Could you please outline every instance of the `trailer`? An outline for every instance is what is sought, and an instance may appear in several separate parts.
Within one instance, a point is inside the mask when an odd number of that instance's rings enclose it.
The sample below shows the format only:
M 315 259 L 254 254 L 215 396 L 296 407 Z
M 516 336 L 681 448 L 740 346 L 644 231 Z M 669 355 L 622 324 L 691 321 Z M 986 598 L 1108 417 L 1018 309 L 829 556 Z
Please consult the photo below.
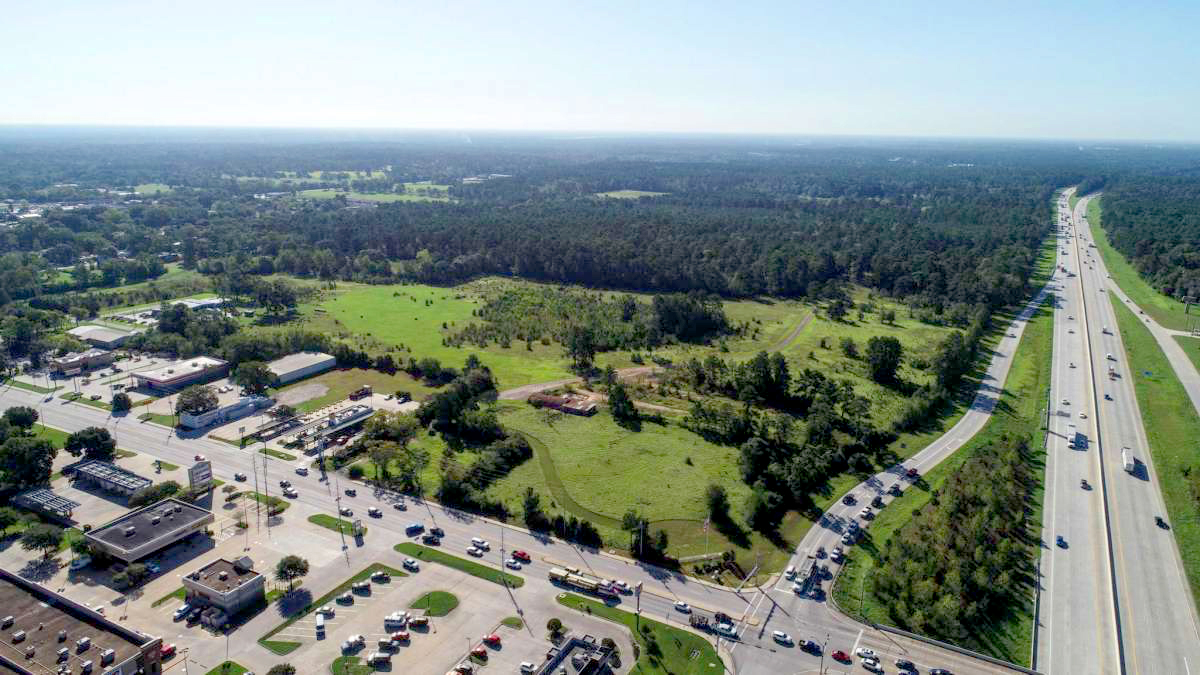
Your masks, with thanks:
M 1068 448 L 1072 449 L 1076 449 L 1077 445 L 1077 432 L 1076 425 L 1072 423 L 1068 425 L 1067 436 Z
M 1133 474 L 1136 472 L 1136 461 L 1130 448 L 1127 446 L 1122 448 L 1122 458 L 1124 470 L 1128 473 Z
M 549 569 L 548 576 L 551 582 L 589 593 L 605 596 L 617 596 L 617 591 L 612 582 L 577 571 L 571 571 L 557 567 Z

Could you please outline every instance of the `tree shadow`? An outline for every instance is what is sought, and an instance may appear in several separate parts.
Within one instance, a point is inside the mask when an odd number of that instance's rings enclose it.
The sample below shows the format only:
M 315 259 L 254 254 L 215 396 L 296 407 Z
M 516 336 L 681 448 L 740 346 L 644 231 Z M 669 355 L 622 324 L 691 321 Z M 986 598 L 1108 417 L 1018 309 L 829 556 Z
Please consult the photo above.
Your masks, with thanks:
M 301 612 L 306 611 L 311 605 L 314 599 L 311 592 L 307 588 L 301 587 L 285 593 L 275 601 L 274 605 L 277 612 L 280 616 L 289 617 Z

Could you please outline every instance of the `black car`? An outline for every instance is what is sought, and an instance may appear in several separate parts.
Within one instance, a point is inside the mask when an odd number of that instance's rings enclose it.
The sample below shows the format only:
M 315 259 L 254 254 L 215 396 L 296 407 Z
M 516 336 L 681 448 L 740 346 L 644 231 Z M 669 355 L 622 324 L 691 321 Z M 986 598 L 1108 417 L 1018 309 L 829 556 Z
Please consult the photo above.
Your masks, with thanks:
M 348 488 L 346 489 L 345 490 L 345 495 L 353 497 L 357 495 L 356 490 L 352 488 Z
M 1157 526 L 1163 529 L 1169 529 L 1169 527 L 1165 520 L 1160 516 L 1156 516 L 1155 521 Z
M 871 503 L 874 508 L 880 508 L 884 507 L 884 502 L 880 496 L 875 496 Z
M 899 659 L 895 661 L 895 665 L 899 668 L 903 670 L 910 671 L 915 670 L 915 666 L 913 662 L 909 660 L 905 659 Z
M 422 536 L 422 543 L 430 545 L 440 545 L 440 538 L 430 533 L 429 533 Z
M 278 485 L 282 488 L 287 488 L 291 486 L 291 485 L 290 481 L 286 480 L 281 480 Z
M 443 529 L 439 527 L 434 527 L 429 530 L 430 534 L 440 538 L 444 537 L 445 533 Z

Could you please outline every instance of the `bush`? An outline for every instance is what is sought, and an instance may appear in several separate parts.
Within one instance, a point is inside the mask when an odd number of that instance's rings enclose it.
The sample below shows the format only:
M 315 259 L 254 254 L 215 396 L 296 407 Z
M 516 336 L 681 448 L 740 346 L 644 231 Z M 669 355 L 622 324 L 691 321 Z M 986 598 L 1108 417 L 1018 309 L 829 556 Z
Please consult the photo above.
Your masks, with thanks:
M 356 464 L 349 467 L 348 472 L 349 477 L 354 480 L 358 480 L 362 478 L 364 474 L 364 470 L 362 466 Z
M 149 486 L 137 491 L 130 498 L 128 504 L 129 508 L 134 508 L 155 503 L 165 498 L 179 493 L 182 488 L 176 481 L 170 480 L 158 484 Z

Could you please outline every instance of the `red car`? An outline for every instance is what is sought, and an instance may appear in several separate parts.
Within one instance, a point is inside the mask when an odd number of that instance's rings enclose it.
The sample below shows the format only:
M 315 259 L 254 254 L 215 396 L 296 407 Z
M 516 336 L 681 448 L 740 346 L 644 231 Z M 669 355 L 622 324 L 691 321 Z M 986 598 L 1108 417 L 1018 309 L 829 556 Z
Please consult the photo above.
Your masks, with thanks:
M 487 651 L 481 644 L 481 646 L 474 648 L 471 653 L 474 656 L 482 659 L 486 659 L 488 655 Z
M 528 553 L 521 550 L 514 550 L 511 554 L 512 558 L 516 559 L 524 563 L 531 563 L 531 557 Z
M 171 643 L 172 644 L 161 644 L 161 658 L 165 659 L 173 657 L 176 653 L 177 649 L 175 644 Z
M 491 646 L 499 646 L 501 642 L 500 636 L 496 634 L 491 634 L 483 637 L 482 640 L 485 643 Z
M 205 456 L 201 454 L 195 454 L 194 457 L 194 461 L 201 461 L 205 460 Z
M 919 476 L 918 470 L 914 468 L 907 469 L 906 476 L 909 478 L 915 478 Z
M 407 631 L 398 631 L 392 633 L 390 637 L 391 641 L 401 642 L 405 642 L 410 640 L 410 633 Z
M 834 660 L 845 663 L 849 663 L 851 661 L 850 657 L 846 652 L 839 650 L 833 652 L 831 656 Z

